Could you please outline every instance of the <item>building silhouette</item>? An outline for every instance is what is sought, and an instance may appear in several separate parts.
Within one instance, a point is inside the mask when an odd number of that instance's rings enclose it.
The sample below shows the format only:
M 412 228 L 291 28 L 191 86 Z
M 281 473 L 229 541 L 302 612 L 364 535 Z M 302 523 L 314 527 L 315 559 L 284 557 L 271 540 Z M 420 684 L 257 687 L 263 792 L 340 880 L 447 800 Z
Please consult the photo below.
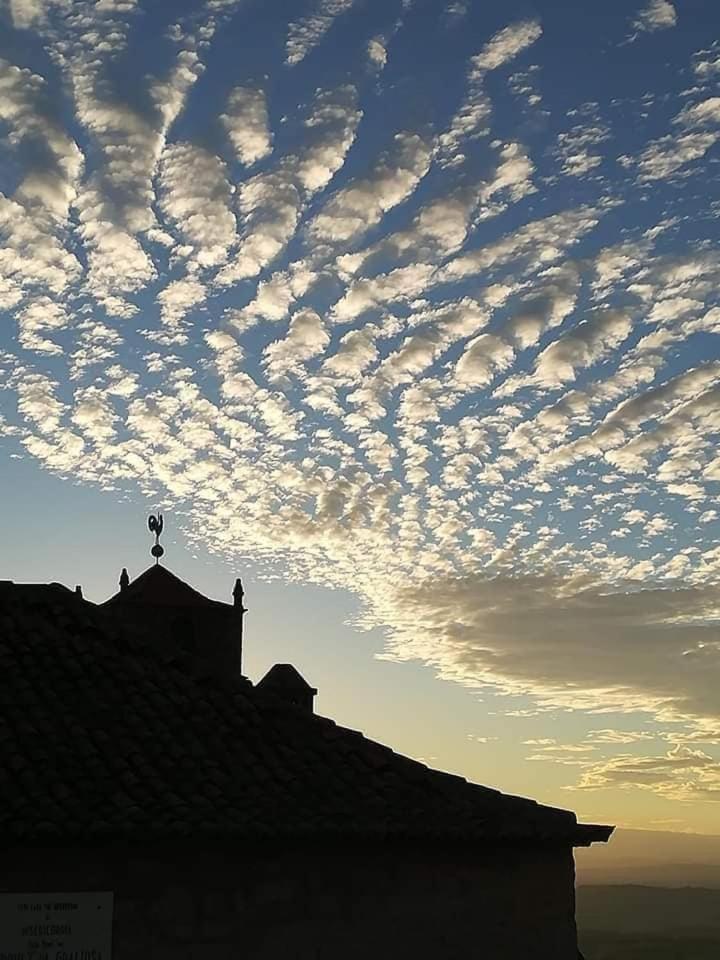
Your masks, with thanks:
M 99 606 L 57 583 L 32 585 L 0 581 L 0 960 L 108 960 L 108 934 L 90 933 L 84 918 L 98 892 L 112 893 L 112 960 L 353 960 L 357 958 L 459 960 L 576 960 L 573 847 L 609 839 L 612 827 L 580 824 L 573 813 L 504 794 L 427 767 L 313 712 L 314 690 L 290 664 L 276 664 L 256 686 L 242 675 L 243 589 L 237 581 L 232 604 L 209 600 L 157 563 L 132 581 L 124 570 L 118 593 Z M 73 932 L 48 909 L 42 924 L 19 924 L 8 911 L 52 907 L 51 894 L 77 900 Z

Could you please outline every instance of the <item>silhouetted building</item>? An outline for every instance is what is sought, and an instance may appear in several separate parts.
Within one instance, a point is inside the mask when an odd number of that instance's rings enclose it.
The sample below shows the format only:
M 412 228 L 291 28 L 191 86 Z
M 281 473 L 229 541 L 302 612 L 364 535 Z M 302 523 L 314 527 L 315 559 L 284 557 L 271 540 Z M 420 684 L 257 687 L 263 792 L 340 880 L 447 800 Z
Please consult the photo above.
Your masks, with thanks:
M 119 593 L 99 606 L 62 586 L 0 583 L 0 956 L 14 960 L 109 960 L 106 926 L 112 916 L 113 960 L 405 960 L 466 960 L 470 958 L 576 960 L 573 847 L 608 840 L 612 827 L 578 824 L 574 814 L 502 793 L 429 768 L 312 712 L 315 691 L 290 664 L 276 664 L 256 686 L 242 676 L 243 592 L 238 581 L 230 605 L 207 599 L 158 564 L 131 582 L 124 570 Z M 97 892 L 113 892 L 114 908 L 100 897 Z

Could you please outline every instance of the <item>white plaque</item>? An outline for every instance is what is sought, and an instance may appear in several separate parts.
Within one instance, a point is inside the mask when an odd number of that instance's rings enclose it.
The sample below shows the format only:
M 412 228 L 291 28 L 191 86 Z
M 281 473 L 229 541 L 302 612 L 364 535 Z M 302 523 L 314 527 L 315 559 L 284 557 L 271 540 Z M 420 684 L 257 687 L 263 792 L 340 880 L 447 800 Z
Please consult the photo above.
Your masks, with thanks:
M 62 892 L 34 893 L 0 893 L 0 960 L 111 960 L 113 892 Z

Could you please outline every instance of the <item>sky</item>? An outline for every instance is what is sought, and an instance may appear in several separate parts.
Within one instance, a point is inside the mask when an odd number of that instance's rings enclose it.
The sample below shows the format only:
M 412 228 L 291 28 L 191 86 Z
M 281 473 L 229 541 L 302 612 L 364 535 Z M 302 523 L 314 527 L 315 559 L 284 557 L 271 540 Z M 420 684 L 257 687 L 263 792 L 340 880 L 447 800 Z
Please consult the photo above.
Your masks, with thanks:
M 247 589 L 246 673 L 256 680 L 275 660 L 291 660 L 319 690 L 318 710 L 435 767 L 577 811 L 582 818 L 636 828 L 720 834 L 720 455 L 720 331 L 719 278 L 720 9 L 705 0 L 505 0 L 501 4 L 455 0 L 0 0 L 0 577 L 79 584 L 94 602 L 113 594 L 122 565 L 135 577 L 150 561 L 146 514 L 163 510 L 167 566 L 211 596 L 226 600 L 239 573 Z

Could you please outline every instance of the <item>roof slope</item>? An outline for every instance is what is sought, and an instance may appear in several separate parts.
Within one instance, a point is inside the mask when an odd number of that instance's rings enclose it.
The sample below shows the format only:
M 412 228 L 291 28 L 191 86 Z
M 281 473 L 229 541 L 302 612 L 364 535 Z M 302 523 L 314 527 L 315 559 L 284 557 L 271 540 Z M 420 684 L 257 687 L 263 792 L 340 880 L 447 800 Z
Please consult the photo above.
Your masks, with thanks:
M 6 843 L 59 840 L 107 842 L 115 839 L 238 838 L 248 841 L 357 838 L 483 841 L 547 841 L 578 844 L 607 839 L 612 828 L 577 825 L 575 815 L 468 783 L 462 779 L 429 769 L 324 718 L 304 713 L 260 692 L 242 677 L 223 686 L 192 671 L 179 655 L 149 649 L 146 639 L 124 629 L 116 609 L 97 607 L 58 585 L 26 586 L 0 582 L 0 842 Z
M 209 599 L 179 578 L 165 567 L 157 563 L 147 568 L 144 572 L 130 582 L 126 588 L 121 590 L 103 604 L 113 606 L 122 604 L 183 607 L 216 608 L 230 607 L 230 605 Z

